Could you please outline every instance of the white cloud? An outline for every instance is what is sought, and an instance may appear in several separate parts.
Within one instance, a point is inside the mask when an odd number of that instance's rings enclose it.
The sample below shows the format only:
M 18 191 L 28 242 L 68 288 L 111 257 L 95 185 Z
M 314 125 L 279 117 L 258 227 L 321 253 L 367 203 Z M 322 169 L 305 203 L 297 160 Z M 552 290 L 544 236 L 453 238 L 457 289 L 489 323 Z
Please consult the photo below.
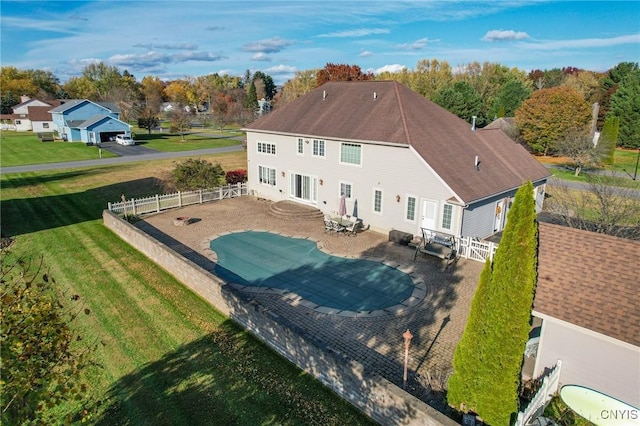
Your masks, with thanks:
M 359 28 L 361 29 L 346 30 L 342 31 L 338 31 L 330 33 L 321 34 L 316 37 L 321 38 L 335 38 L 356 37 L 360 37 L 379 34 L 389 34 L 391 30 L 378 28 L 377 29 L 373 29 Z
M 486 41 L 506 41 L 527 39 L 531 37 L 525 32 L 518 32 L 511 30 L 492 30 L 487 32 L 481 40 Z
M 374 72 L 374 74 L 379 74 L 384 72 L 388 72 L 392 73 L 401 72 L 404 68 L 405 70 L 406 66 L 398 64 L 392 64 L 390 65 L 384 65 L 383 67 L 377 68 Z
M 196 50 L 198 47 L 198 45 L 194 43 L 165 43 L 161 44 L 161 43 L 157 44 L 151 43 L 138 43 L 132 46 L 137 47 L 146 48 L 150 50 L 158 49 L 171 50 Z
M 627 44 L 635 44 L 640 43 L 640 34 L 632 34 L 623 36 L 608 38 L 596 38 L 569 40 L 547 41 L 532 42 L 523 44 L 529 49 L 544 50 L 573 49 L 581 49 L 600 48 L 617 46 Z
M 245 44 L 242 49 L 249 52 L 276 53 L 281 51 L 285 47 L 294 43 L 279 37 L 272 37 L 274 38 L 266 39 L 262 40 Z
M 396 47 L 400 49 L 407 50 L 419 50 L 423 49 L 430 43 L 435 43 L 440 41 L 439 39 L 431 40 L 427 38 L 423 38 L 413 41 L 415 42 L 399 44 Z
M 365 50 L 366 51 L 363 51 L 357 56 L 362 57 L 368 57 L 373 56 L 373 52 Z
M 256 54 L 252 56 L 251 55 L 251 60 L 258 61 L 270 62 L 273 59 L 269 56 L 262 52 L 260 52 Z

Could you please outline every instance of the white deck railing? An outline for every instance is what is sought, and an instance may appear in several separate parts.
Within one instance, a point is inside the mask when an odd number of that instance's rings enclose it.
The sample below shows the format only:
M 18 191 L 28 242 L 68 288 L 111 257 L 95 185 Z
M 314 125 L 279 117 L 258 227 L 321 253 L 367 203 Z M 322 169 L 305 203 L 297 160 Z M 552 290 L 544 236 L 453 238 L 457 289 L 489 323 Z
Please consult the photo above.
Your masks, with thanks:
M 519 412 L 514 426 L 524 426 L 528 424 L 543 413 L 545 407 L 557 391 L 559 386 L 560 374 L 562 362 L 559 359 L 553 368 L 543 379 L 542 385 L 529 404 L 523 411 Z
M 131 216 L 143 214 L 161 212 L 159 211 L 195 204 L 199 204 L 211 201 L 221 200 L 227 198 L 233 198 L 248 195 L 248 189 L 246 183 L 237 183 L 239 184 L 229 185 L 213 189 L 172 193 L 174 194 L 157 195 L 144 198 L 124 200 L 120 202 L 108 203 L 108 209 L 113 212 L 127 216 Z
M 478 261 L 483 263 L 489 257 L 492 261 L 499 244 L 491 242 L 483 242 L 470 237 L 461 237 L 457 239 L 458 247 L 458 253 L 461 257 Z

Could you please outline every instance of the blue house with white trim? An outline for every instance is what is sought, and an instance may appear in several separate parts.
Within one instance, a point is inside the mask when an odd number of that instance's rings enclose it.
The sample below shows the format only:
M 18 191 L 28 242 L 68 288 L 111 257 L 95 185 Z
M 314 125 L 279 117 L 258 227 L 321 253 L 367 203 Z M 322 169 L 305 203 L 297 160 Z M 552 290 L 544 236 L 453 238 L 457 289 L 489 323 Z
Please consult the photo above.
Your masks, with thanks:
M 112 103 L 77 99 L 68 101 L 50 111 L 55 128 L 59 138 L 72 142 L 83 142 L 89 144 L 97 144 L 107 141 L 119 134 L 131 135 L 131 126 L 119 119 L 120 112 L 116 105 Z

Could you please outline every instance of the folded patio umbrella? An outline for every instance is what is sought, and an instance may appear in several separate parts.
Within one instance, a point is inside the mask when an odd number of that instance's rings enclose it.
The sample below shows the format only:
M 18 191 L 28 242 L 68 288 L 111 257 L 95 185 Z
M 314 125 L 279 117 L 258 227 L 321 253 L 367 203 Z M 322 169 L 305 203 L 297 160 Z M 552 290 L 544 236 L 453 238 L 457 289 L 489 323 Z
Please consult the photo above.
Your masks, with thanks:
M 342 216 L 346 215 L 346 200 L 344 194 L 340 197 L 340 202 L 338 212 L 339 215 Z
M 357 218 L 358 216 L 358 203 L 357 198 L 354 202 L 352 217 Z

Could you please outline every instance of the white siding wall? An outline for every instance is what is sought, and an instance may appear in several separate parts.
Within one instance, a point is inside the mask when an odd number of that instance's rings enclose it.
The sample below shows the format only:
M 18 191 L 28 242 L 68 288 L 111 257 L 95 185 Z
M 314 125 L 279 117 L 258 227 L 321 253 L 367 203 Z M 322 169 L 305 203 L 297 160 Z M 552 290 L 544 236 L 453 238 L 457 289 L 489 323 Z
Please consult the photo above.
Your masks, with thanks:
M 318 200 L 315 206 L 327 214 L 335 215 L 338 209 L 340 196 L 340 181 L 352 184 L 352 199 L 347 200 L 347 215 L 352 213 L 354 199 L 358 200 L 358 216 L 373 229 L 383 232 L 395 229 L 419 235 L 421 199 L 425 198 L 438 202 L 436 222 L 441 226 L 443 205 L 453 194 L 428 168 L 410 148 L 362 144 L 362 166 L 340 164 L 340 141 L 325 139 L 325 158 L 312 157 L 313 138 L 305 138 L 303 155 L 297 153 L 297 137 L 263 134 L 247 132 L 248 186 L 259 196 L 276 201 L 289 199 L 289 176 L 291 172 L 315 176 L 318 180 Z M 273 187 L 258 182 L 258 165 L 275 168 L 277 185 Z M 407 195 L 416 196 L 416 222 L 406 221 Z M 276 155 L 257 153 L 257 141 L 276 144 Z M 382 215 L 373 211 L 374 189 L 383 190 Z M 452 227 L 455 234 L 460 226 L 461 208 L 454 205 Z
M 553 366 L 559 358 L 563 361 L 560 381 L 561 385 L 575 384 L 591 388 L 621 400 L 636 407 L 640 407 L 640 348 L 624 342 L 616 340 L 574 325 L 544 316 L 534 375 L 539 376 L 545 369 Z

